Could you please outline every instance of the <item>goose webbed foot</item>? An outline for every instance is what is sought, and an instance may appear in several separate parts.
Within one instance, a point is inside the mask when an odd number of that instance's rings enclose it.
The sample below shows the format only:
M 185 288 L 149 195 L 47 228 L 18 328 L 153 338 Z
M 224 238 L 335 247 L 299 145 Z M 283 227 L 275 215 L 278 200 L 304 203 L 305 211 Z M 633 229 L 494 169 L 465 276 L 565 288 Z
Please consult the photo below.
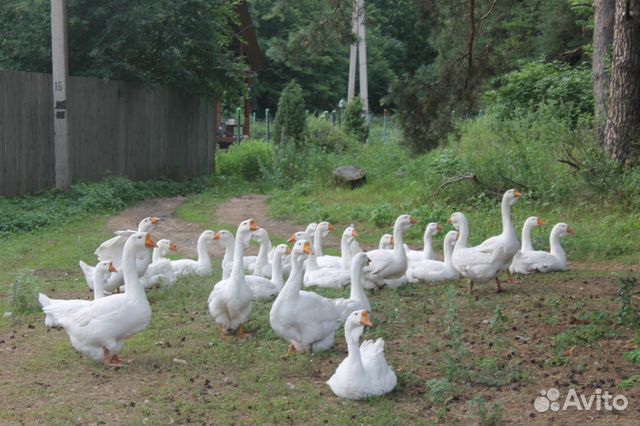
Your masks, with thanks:
M 115 369 L 122 367 L 122 364 L 113 359 L 117 357 L 117 355 L 112 356 L 111 358 L 109 351 L 106 347 L 103 347 L 103 363 L 105 367 L 110 368 L 117 368 Z

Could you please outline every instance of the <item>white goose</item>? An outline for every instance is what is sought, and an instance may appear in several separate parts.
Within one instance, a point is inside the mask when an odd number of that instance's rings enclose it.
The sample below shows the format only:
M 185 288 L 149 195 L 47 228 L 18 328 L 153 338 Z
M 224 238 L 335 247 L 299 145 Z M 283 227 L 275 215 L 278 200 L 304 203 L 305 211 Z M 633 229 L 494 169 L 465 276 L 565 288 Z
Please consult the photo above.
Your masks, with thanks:
M 129 237 L 137 232 L 151 232 L 160 221 L 158 217 L 146 217 L 139 223 L 137 231 L 131 230 L 115 231 L 116 236 L 104 242 L 94 251 L 99 261 L 110 261 L 120 271 L 117 273 L 112 273 L 104 287 L 104 291 L 110 292 L 119 291 L 120 286 L 124 284 L 123 272 L 121 266 L 122 262 L 124 245 Z M 138 255 L 136 268 L 139 276 L 143 276 L 152 260 L 150 251 L 145 251 Z M 94 267 L 88 265 L 84 262 L 80 260 L 79 264 L 83 272 L 86 281 L 89 288 L 93 289 L 93 285 Z
M 238 330 L 240 337 L 244 336 L 243 324 L 247 321 L 251 313 L 253 294 L 245 279 L 243 263 L 244 246 L 248 243 L 252 233 L 259 228 L 253 218 L 240 223 L 236 235 L 232 270 L 229 278 L 219 281 L 214 287 L 208 299 L 209 311 L 215 321 L 221 328 L 223 335 L 230 331 Z
M 305 287 L 310 286 L 317 286 L 325 288 L 343 288 L 349 284 L 350 280 L 350 272 L 348 268 L 344 269 L 340 266 L 334 267 L 320 267 L 317 262 L 317 257 L 313 251 L 309 255 L 306 264 L 306 268 L 303 280 Z M 322 233 L 329 229 L 329 224 L 326 222 L 322 222 L 317 226 L 315 238 L 316 244 L 322 239 Z M 343 238 L 348 249 L 343 252 L 343 255 L 349 257 L 351 256 L 348 246 L 354 236 L 348 235 Z M 296 241 L 300 234 L 294 234 L 289 241 Z
M 280 270 L 280 278 L 270 280 L 263 277 L 252 275 L 245 275 L 245 281 L 250 288 L 252 292 L 254 300 L 269 299 L 277 295 L 283 285 L 281 268 Z M 224 230 L 214 233 L 214 240 L 219 240 L 222 245 L 225 249 L 225 252 L 222 263 L 223 271 L 222 279 L 226 279 L 230 277 L 233 264 L 235 246 L 236 242 L 231 232 Z M 261 228 L 255 232 L 260 232 Z
M 122 267 L 124 271 L 125 290 L 124 294 L 118 294 L 91 301 L 88 306 L 71 315 L 60 318 L 59 322 L 68 334 L 75 349 L 95 360 L 103 362 L 105 366 L 119 367 L 123 362 L 118 355 L 127 339 L 145 329 L 150 321 L 152 312 L 146 296 L 145 291 L 140 282 L 136 268 L 136 258 L 143 251 L 156 246 L 148 233 L 137 232 L 128 238 L 124 247 Z M 47 306 L 43 310 L 47 313 Z
M 454 247 L 452 255 L 452 263 L 458 272 L 469 279 L 469 289 L 472 293 L 474 282 L 485 282 L 492 279 L 496 279 L 498 293 L 502 291 L 497 275 L 500 273 L 502 266 L 502 247 L 498 247 L 494 249 L 488 248 L 482 248 L 481 246 L 467 247 L 469 232 L 468 222 L 464 214 L 460 212 L 454 212 L 449 219 L 449 223 L 454 225 L 458 232 L 458 239 Z
M 515 270 L 518 269 L 519 260 L 522 253 L 535 250 L 533 248 L 531 237 L 532 230 L 536 227 L 545 225 L 544 221 L 536 216 L 531 216 L 525 220 L 522 230 L 522 238 L 521 247 L 516 253 L 509 268 L 509 273 L 520 273 Z
M 371 306 L 364 290 L 364 277 L 363 275 L 365 267 L 370 264 L 370 260 L 364 252 L 355 255 L 351 265 L 351 278 L 350 297 L 347 299 L 332 299 L 341 312 L 341 322 L 345 322 L 348 316 L 354 311 L 363 309 L 371 312 Z
M 394 246 L 394 243 L 392 234 L 383 234 L 380 239 L 379 244 L 379 249 L 382 250 L 392 250 Z
M 392 368 L 387 364 L 384 354 L 384 340 L 380 338 L 374 341 L 368 339 L 359 346 L 359 341 L 365 326 L 370 327 L 372 324 L 366 310 L 359 310 L 350 314 L 345 324 L 345 338 L 347 343 L 348 355 L 340 364 L 333 375 L 327 382 L 334 394 L 340 397 L 354 400 L 383 395 L 393 390 L 397 383 L 397 377 Z
M 334 256 L 326 255 L 317 259 L 317 262 L 320 267 L 325 267 L 340 268 L 344 270 L 349 270 L 351 264 L 351 260 L 354 253 L 352 249 L 353 242 L 358 235 L 357 230 L 352 226 L 345 228 L 341 237 L 341 256 Z M 327 222 L 323 222 L 319 226 L 323 224 L 327 224 Z
M 39 293 L 39 302 L 43 309 L 47 307 L 47 312 L 45 316 L 45 327 L 60 328 L 59 318 L 70 315 L 87 306 L 92 302 L 90 300 L 76 299 L 67 300 L 61 299 L 51 299 L 42 293 Z M 94 300 L 99 299 L 105 296 L 103 287 L 108 278 L 110 273 L 118 272 L 111 262 L 99 262 L 94 269 L 94 275 L 93 280 L 94 286 L 93 290 Z
M 530 250 L 530 251 L 519 252 L 514 259 L 511 269 L 513 273 L 530 274 L 537 272 L 545 273 L 548 272 L 567 271 L 567 261 L 566 254 L 560 243 L 560 238 L 568 235 L 572 235 L 576 232 L 570 226 L 565 223 L 558 223 L 553 228 L 550 235 L 550 252 Z
M 430 222 L 426 227 L 423 237 L 423 250 L 414 250 L 410 249 L 408 245 L 404 245 L 407 255 L 409 263 L 424 260 L 435 260 L 436 258 L 435 253 L 432 246 L 432 237 L 443 231 L 443 227 L 434 222 Z
M 313 292 L 301 291 L 303 275 L 303 264 L 308 254 L 312 253 L 310 243 L 305 240 L 298 240 L 294 245 L 291 255 L 292 263 L 292 271 L 285 285 L 272 305 L 270 312 L 270 323 L 274 331 L 286 340 L 291 343 L 289 351 L 305 352 L 310 350 L 314 352 L 328 349 L 333 345 L 336 330 L 339 324 L 340 312 L 333 302 Z
M 170 251 L 176 252 L 177 248 L 176 244 L 167 239 L 162 239 L 157 242 L 157 247 L 153 250 L 152 261 L 145 273 L 140 279 L 142 284 L 145 288 L 165 286 L 171 286 L 177 281 L 177 277 L 172 267 L 170 259 L 166 258 Z
M 409 282 L 416 283 L 420 281 L 431 282 L 458 279 L 459 275 L 452 262 L 452 253 L 458 237 L 458 232 L 454 231 L 449 231 L 445 237 L 443 246 L 444 256 L 444 261 L 442 262 L 436 260 L 426 259 L 419 261 L 410 262 L 406 274 Z
M 406 283 L 405 275 L 408 264 L 407 256 L 404 247 L 403 232 L 418 221 L 409 215 L 401 215 L 395 221 L 393 234 L 394 246 L 393 250 L 384 250 L 378 249 L 367 252 L 368 257 L 372 260 L 367 270 L 371 274 L 365 282 L 368 288 L 372 288 L 372 280 L 375 284 L 375 287 L 380 287 L 385 284 L 396 287 Z
M 269 254 L 272 250 L 272 245 L 268 233 L 264 228 L 261 228 L 252 234 L 252 238 L 260 243 L 260 249 L 253 267 L 252 275 L 271 279 L 272 267 L 269 260 Z
M 502 234 L 490 238 L 481 243 L 478 247 L 485 249 L 495 250 L 499 248 L 502 250 L 494 252 L 498 255 L 497 261 L 501 262 L 501 271 L 507 270 L 509 284 L 515 283 L 508 269 L 514 256 L 518 250 L 520 246 L 515 229 L 513 225 L 511 212 L 513 204 L 521 197 L 521 193 L 514 189 L 510 189 L 504 193 L 501 204 L 502 230 Z M 495 278 L 498 280 L 498 286 L 500 287 L 498 277 Z
M 171 260 L 171 266 L 178 278 L 185 276 L 197 275 L 198 276 L 210 276 L 213 272 L 212 262 L 208 252 L 209 245 L 212 243 L 214 235 L 214 231 L 210 230 L 205 230 L 200 235 L 197 242 L 197 252 L 198 256 L 197 260 L 187 259 Z

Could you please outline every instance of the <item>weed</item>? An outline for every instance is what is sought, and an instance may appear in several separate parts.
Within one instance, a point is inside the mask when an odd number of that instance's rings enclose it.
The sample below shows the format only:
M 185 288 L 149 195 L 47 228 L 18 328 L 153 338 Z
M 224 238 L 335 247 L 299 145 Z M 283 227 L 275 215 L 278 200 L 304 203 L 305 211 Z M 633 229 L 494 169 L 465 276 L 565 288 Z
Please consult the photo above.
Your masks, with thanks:
M 620 289 L 618 294 L 622 304 L 618 314 L 618 319 L 621 324 L 636 326 L 640 326 L 640 308 L 634 296 L 637 291 L 636 289 L 638 283 L 636 277 L 632 276 L 621 277 L 619 281 Z
M 492 426 L 502 424 L 503 409 L 502 404 L 498 401 L 491 403 L 491 409 L 487 408 L 487 402 L 482 396 L 478 396 L 467 403 L 469 412 L 478 419 L 479 424 L 485 426 Z
M 493 333 L 500 333 L 506 330 L 508 319 L 504 314 L 502 310 L 504 308 L 500 305 L 498 305 L 495 310 L 494 317 L 489 321 L 490 328 Z
M 30 271 L 24 271 L 18 274 L 15 280 L 11 285 L 9 291 L 9 305 L 13 314 L 31 314 L 40 310 L 40 306 L 38 302 L 38 293 L 41 288 L 41 283 L 33 271 L 29 270 Z
M 629 377 L 623 380 L 618 386 L 619 389 L 624 390 L 628 390 L 640 385 L 640 374 L 636 374 Z
M 426 382 L 429 389 L 429 398 L 431 402 L 438 404 L 446 405 L 448 403 L 457 396 L 457 386 L 453 384 L 445 378 L 441 379 L 432 379 Z

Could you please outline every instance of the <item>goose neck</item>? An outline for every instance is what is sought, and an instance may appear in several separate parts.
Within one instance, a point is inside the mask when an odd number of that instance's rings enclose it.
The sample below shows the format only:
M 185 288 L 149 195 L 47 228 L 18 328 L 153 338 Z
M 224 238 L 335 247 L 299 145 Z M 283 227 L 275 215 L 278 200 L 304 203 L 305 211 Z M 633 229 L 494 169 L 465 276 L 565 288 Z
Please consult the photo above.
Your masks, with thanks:
M 275 253 L 272 260 L 272 276 L 271 281 L 279 290 L 283 288 L 284 284 L 283 274 L 282 269 L 283 257 L 281 253 Z
M 205 266 L 211 266 L 211 261 L 208 252 L 206 237 L 205 235 L 201 235 L 198 240 L 197 245 L 198 263 Z
M 515 230 L 513 226 L 511 212 L 511 206 L 507 199 L 503 199 L 501 208 L 502 222 L 502 231 L 503 235 L 511 233 L 515 234 Z
M 561 245 L 560 241 L 559 230 L 553 229 L 550 236 L 550 253 L 558 258 L 563 262 L 566 262 L 566 255 L 564 250 Z
M 125 293 L 128 296 L 136 298 L 146 298 L 144 288 L 140 282 L 137 270 L 136 251 L 133 246 L 125 244 L 123 252 L 122 268 L 124 281 Z
M 351 248 L 351 244 L 353 240 L 349 235 L 343 235 L 341 241 L 341 264 L 343 269 L 347 270 L 351 264 L 352 256 Z
M 367 300 L 365 295 L 362 280 L 363 269 L 361 265 L 360 265 L 355 262 L 351 266 L 351 278 L 350 299 L 361 301 Z
M 522 252 L 529 251 L 533 251 L 533 247 L 531 237 L 533 226 L 531 225 L 527 222 L 523 227 L 522 232 L 522 239 L 521 250 Z
M 313 243 L 314 254 L 317 256 L 324 256 L 322 248 L 323 241 L 322 228 L 321 226 L 317 226 L 314 237 Z

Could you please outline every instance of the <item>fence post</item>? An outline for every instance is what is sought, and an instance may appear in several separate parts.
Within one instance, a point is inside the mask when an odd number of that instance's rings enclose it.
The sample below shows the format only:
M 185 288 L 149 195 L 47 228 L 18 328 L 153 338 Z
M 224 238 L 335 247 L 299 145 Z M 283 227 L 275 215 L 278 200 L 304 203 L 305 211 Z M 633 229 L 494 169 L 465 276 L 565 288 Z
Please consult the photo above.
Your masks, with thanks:
M 256 113 L 255 110 L 252 114 L 253 122 L 254 127 L 256 124 Z
M 270 111 L 268 108 L 265 110 L 266 124 L 266 143 L 270 143 Z
M 332 122 L 334 128 L 336 125 L 336 110 L 333 110 L 332 113 Z
M 383 126 L 384 128 L 384 137 L 383 137 L 385 144 L 387 141 L 387 118 L 388 110 L 386 107 L 384 110 Z
M 241 128 L 240 124 L 241 120 L 241 108 L 239 107 L 237 108 L 236 109 L 236 124 L 237 134 L 236 139 L 237 137 L 237 142 L 240 142 L 241 140 L 242 131 Z

